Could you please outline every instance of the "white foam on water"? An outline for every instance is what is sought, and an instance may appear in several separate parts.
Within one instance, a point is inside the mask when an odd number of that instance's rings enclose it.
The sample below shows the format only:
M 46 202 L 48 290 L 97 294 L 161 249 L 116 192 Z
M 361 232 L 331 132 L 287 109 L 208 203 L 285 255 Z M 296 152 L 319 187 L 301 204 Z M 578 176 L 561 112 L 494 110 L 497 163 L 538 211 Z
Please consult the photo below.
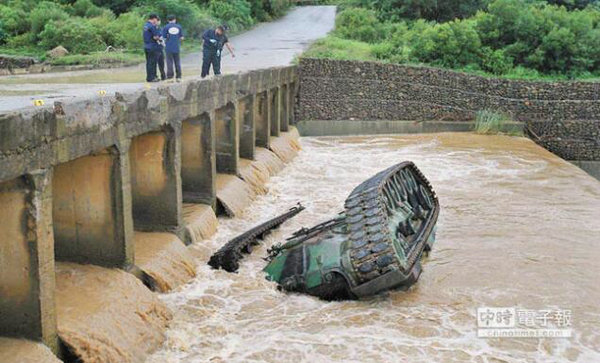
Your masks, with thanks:
M 300 154 L 280 175 L 270 178 L 269 193 L 258 197 L 241 219 L 220 219 L 219 232 L 211 239 L 195 245 L 198 259 L 197 279 L 176 292 L 161 297 L 175 314 L 165 348 L 148 359 L 147 363 L 248 362 L 588 362 L 600 361 L 600 290 L 597 279 L 600 274 L 600 232 L 597 221 L 600 204 L 600 183 L 526 139 L 468 134 L 432 134 L 424 135 L 339 138 L 303 138 Z M 267 247 L 280 241 L 302 226 L 308 227 L 330 218 L 342 209 L 345 198 L 356 185 L 381 170 L 403 160 L 413 160 L 430 180 L 440 199 L 442 209 L 438 226 L 437 241 L 431 254 L 424 262 L 424 271 L 418 283 L 406 292 L 391 292 L 360 301 L 324 302 L 312 297 L 278 292 L 274 284 L 265 280 L 262 271 Z M 574 337 L 569 339 L 483 339 L 477 337 L 476 309 L 483 306 L 516 307 L 539 309 L 554 307 L 572 310 Z M 265 242 L 243 261 L 237 275 L 212 270 L 205 264 L 210 255 L 230 239 L 265 220 L 285 211 L 300 201 L 308 208 L 268 236 Z

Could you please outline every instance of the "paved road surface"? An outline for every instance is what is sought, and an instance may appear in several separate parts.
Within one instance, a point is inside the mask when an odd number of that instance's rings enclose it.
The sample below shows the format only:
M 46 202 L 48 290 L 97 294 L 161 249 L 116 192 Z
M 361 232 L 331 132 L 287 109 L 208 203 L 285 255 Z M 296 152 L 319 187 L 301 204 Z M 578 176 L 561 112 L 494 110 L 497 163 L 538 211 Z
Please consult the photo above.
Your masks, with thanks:
M 227 54 L 223 60 L 223 72 L 227 74 L 290 64 L 294 57 L 306 49 L 310 43 L 324 36 L 334 28 L 335 6 L 308 6 L 296 8 L 284 17 L 274 22 L 261 24 L 249 31 L 232 38 L 231 43 L 235 46 L 237 58 L 233 59 Z M 98 97 L 98 92 L 103 90 L 109 93 L 130 91 L 150 86 L 144 82 L 145 76 L 144 65 L 114 69 L 83 71 L 0 77 L 0 113 L 33 106 L 33 100 L 42 99 L 47 104 L 57 100 L 66 100 L 78 97 Z M 192 53 L 183 57 L 182 61 L 184 80 L 200 76 L 201 53 Z M 157 88 L 160 83 L 150 85 Z

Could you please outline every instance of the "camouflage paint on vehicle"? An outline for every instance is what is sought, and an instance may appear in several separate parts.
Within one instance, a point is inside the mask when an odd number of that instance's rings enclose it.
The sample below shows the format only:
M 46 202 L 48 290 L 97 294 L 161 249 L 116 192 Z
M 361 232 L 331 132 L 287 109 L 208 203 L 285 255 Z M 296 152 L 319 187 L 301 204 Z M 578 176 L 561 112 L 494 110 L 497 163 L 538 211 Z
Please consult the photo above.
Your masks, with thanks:
M 282 245 L 276 245 L 270 250 L 269 263 L 264 270 L 267 274 L 267 279 L 277 282 L 282 290 L 306 293 L 329 300 L 349 299 L 372 295 L 385 290 L 408 287 L 416 282 L 421 272 L 421 256 L 430 250 L 435 240 L 435 226 L 439 212 L 439 202 L 427 179 L 412 162 L 403 162 L 384 170 L 357 186 L 345 201 L 345 210 L 333 219 L 308 229 L 304 228 L 296 232 Z

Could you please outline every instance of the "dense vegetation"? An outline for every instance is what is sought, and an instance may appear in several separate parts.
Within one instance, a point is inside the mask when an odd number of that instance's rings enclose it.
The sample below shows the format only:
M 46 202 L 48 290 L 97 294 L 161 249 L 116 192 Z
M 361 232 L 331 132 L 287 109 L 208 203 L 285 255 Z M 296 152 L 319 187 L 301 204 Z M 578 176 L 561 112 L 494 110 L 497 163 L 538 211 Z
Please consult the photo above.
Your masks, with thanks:
M 338 0 L 340 11 L 336 20 L 336 30 L 330 37 L 317 43 L 308 54 L 312 56 L 359 59 L 374 59 L 399 63 L 416 63 L 491 74 L 530 78 L 545 77 L 591 77 L 600 75 L 600 8 L 596 0 L 451 0 L 447 1 L 425 0 Z
M 168 14 L 175 14 L 185 30 L 188 38 L 198 38 L 204 30 L 223 22 L 227 23 L 233 32 L 238 32 L 256 23 L 280 16 L 286 11 L 290 4 L 289 0 L 55 0 L 51 1 L 23 0 L 0 0 L 0 53 L 33 55 L 43 57 L 46 51 L 60 45 L 64 47 L 72 54 L 94 54 L 105 51 L 109 46 L 118 49 L 141 53 L 141 40 L 142 26 L 148 13 L 158 13 L 164 20 Z M 73 59 L 86 59 L 80 56 Z

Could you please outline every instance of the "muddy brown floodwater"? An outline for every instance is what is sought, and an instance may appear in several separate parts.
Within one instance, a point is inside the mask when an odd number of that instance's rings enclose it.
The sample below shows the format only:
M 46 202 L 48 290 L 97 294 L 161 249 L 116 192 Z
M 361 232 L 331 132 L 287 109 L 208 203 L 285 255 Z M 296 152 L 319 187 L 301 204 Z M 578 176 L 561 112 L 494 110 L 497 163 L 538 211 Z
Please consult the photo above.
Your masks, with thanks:
M 411 136 L 343 138 L 303 138 L 300 155 L 268 184 L 269 193 L 258 198 L 241 218 L 222 219 L 215 238 L 193 245 L 198 258 L 198 275 L 193 282 L 162 298 L 175 314 L 165 347 L 149 358 L 147 363 L 204 362 L 499 362 L 600 362 L 600 223 L 600 182 L 524 138 L 449 133 Z M 325 220 L 341 210 L 345 198 L 354 186 L 378 171 L 403 160 L 413 160 L 430 180 L 438 194 L 442 206 L 435 249 L 424 263 L 424 272 L 418 283 L 406 292 L 393 292 L 362 301 L 324 302 L 312 297 L 278 292 L 273 284 L 265 280 L 261 271 L 267 246 L 280 241 L 296 229 Z M 537 309 L 571 309 L 573 337 L 557 339 L 486 339 L 477 337 L 476 309 L 483 306 Z M 266 242 L 244 261 L 238 274 L 211 270 L 205 263 L 211 253 L 228 240 L 250 227 L 291 207 L 300 200 L 308 208 L 267 238 Z

